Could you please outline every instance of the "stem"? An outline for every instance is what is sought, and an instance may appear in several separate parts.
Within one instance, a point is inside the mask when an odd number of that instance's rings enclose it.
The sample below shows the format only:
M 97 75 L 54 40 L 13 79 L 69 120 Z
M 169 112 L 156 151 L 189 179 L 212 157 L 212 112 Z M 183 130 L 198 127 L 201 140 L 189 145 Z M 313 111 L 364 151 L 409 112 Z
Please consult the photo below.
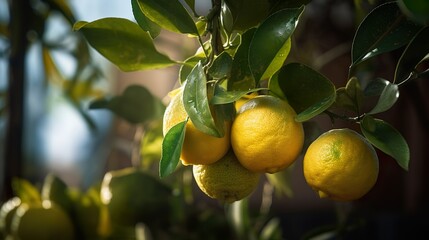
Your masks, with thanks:
M 4 186 L 2 198 L 7 199 L 13 196 L 12 181 L 13 177 L 22 177 L 23 151 L 23 146 L 22 142 L 23 136 L 24 100 L 25 78 L 25 63 L 26 51 L 29 43 L 27 39 L 27 34 L 30 28 L 24 18 L 31 16 L 31 9 L 29 1 L 25 0 L 9 0 L 10 22 L 9 26 L 10 36 L 10 44 L 11 50 L 8 64 L 9 64 L 8 94 L 6 106 L 7 108 L 7 122 L 5 146 L 4 171 Z

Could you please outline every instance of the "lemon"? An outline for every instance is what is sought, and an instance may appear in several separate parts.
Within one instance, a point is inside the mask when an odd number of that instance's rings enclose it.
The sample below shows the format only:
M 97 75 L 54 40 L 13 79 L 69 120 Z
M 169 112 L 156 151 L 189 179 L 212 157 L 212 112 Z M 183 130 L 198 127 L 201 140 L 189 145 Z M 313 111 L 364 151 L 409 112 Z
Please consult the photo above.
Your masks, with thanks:
M 225 135 L 221 139 L 204 133 L 198 130 L 189 119 L 186 125 L 185 136 L 180 158 L 183 165 L 202 164 L 210 164 L 215 162 L 225 155 L 230 147 L 230 123 L 225 122 Z M 172 98 L 165 111 L 163 121 L 163 133 L 164 135 L 175 125 L 187 119 L 187 114 L 183 105 L 183 87 Z
M 358 199 L 365 195 L 374 185 L 377 180 L 379 169 L 379 165 L 378 158 L 374 149 L 361 135 L 350 129 L 344 128 L 342 129 L 334 129 L 324 133 L 311 143 L 304 156 L 303 165 L 304 176 L 308 184 L 318 193 L 320 197 L 326 197 L 336 200 L 349 201 Z
M 109 171 L 104 176 L 101 187 L 100 196 L 103 206 L 107 208 L 108 214 L 112 223 L 120 225 L 135 226 L 135 224 L 142 222 L 148 224 L 159 220 L 161 216 L 161 212 L 166 213 L 169 209 L 169 198 L 171 194 L 171 189 L 166 185 L 142 170 L 131 167 L 122 169 Z M 99 213 L 103 215 L 105 213 Z
M 74 233 L 73 224 L 69 217 L 63 209 L 54 203 L 48 200 L 45 200 L 40 203 L 23 203 L 18 207 L 12 220 L 11 227 L 12 236 L 16 239 L 25 240 L 54 240 L 58 239 L 65 240 L 74 240 Z
M 197 184 L 202 191 L 210 197 L 221 201 L 230 203 L 244 198 L 251 194 L 257 186 L 260 178 L 261 174 L 252 172 L 248 170 L 241 165 L 232 151 L 229 151 L 225 156 L 215 163 L 208 165 L 193 165 L 193 174 Z
M 265 95 L 261 95 L 247 101 L 239 110 L 231 128 L 231 141 L 232 147 L 238 159 L 243 166 L 252 171 L 272 173 L 277 172 L 291 165 L 298 157 L 301 152 L 304 141 L 304 133 L 302 124 L 294 120 L 296 114 L 293 108 L 285 101 L 273 96 Z

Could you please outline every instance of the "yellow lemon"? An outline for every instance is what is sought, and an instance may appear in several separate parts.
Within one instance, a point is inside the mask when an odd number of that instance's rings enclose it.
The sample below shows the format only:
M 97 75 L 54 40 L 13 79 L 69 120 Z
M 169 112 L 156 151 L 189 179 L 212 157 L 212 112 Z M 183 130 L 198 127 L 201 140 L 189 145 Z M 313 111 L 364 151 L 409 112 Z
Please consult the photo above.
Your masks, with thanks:
M 198 130 L 190 120 L 188 120 L 185 132 L 185 137 L 180 157 L 183 165 L 202 164 L 210 164 L 215 162 L 226 154 L 230 147 L 230 123 L 225 122 L 225 135 L 221 139 L 204 133 Z M 163 133 L 164 135 L 175 125 L 187 119 L 187 114 L 183 105 L 183 88 L 172 97 L 172 98 L 165 111 L 163 121 Z
M 257 92 L 252 92 L 251 94 L 247 94 L 243 96 L 235 102 L 235 107 L 236 111 L 238 111 L 242 105 L 248 101 L 249 100 L 259 95 L 258 94 Z
M 229 151 L 225 156 L 215 163 L 207 165 L 193 165 L 193 174 L 198 186 L 204 193 L 210 197 L 221 201 L 230 203 L 244 198 L 251 194 L 257 186 L 260 178 L 261 174 L 252 172 L 245 168 L 240 164 L 232 151 Z
M 378 158 L 374 149 L 359 133 L 349 129 L 345 128 L 343 129 L 334 129 L 324 133 L 320 136 L 310 145 L 305 154 L 303 162 L 303 169 L 305 178 L 308 184 L 318 193 L 320 197 L 327 197 L 336 200 L 348 201 L 358 199 L 365 195 L 374 185 L 377 180 L 379 169 L 379 165 Z
M 291 165 L 298 157 L 301 152 L 304 141 L 304 133 L 302 124 L 294 120 L 296 114 L 293 108 L 285 101 L 273 96 L 265 95 L 261 95 L 247 101 L 239 110 L 231 128 L 231 141 L 232 147 L 238 159 L 243 166 L 252 171 L 272 173 L 277 172 Z

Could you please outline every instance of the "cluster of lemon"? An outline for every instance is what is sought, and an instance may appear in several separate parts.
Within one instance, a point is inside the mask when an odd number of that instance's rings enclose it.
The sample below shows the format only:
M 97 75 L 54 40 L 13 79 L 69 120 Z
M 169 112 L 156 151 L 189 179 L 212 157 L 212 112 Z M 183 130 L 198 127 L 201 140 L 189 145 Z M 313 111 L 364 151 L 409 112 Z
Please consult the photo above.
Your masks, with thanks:
M 294 163 L 299 157 L 302 151 L 305 137 L 302 123 L 295 121 L 296 111 L 285 101 L 272 95 L 250 95 L 235 102 L 237 113 L 232 122 L 225 122 L 226 132 L 223 137 L 219 138 L 205 134 L 197 129 L 189 119 L 187 123 L 184 141 L 180 158 L 183 165 L 192 165 L 194 177 L 199 188 L 210 197 L 225 202 L 233 202 L 247 197 L 256 189 L 261 175 L 265 173 L 275 173 L 285 169 Z M 311 144 L 304 156 L 304 175 L 308 184 L 322 197 L 327 197 L 337 200 L 352 200 L 360 198 L 372 188 L 378 176 L 378 158 L 372 146 L 360 134 L 348 129 L 334 129 L 323 134 Z M 187 116 L 182 100 L 183 92 L 180 88 L 175 93 L 165 111 L 163 122 L 163 131 L 164 135 L 175 125 L 185 120 Z

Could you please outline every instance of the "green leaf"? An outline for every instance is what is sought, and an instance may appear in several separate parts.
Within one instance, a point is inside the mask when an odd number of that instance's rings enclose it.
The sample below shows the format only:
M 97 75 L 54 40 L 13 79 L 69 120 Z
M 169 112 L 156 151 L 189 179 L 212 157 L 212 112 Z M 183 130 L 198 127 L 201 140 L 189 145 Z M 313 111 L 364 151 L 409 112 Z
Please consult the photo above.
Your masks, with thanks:
M 247 31 L 242 35 L 241 39 L 241 43 L 236 52 L 233 58 L 230 80 L 229 78 L 227 88 L 230 92 L 230 90 L 247 90 L 252 89 L 256 87 L 256 83 L 249 66 L 249 50 L 250 44 L 256 30 L 255 28 L 254 28 Z
M 90 23 L 84 22 L 77 22 L 74 26 L 74 30 L 78 30 L 82 32 L 90 45 L 106 58 L 116 65 L 123 71 L 132 71 L 152 69 L 163 68 L 175 64 L 175 62 L 157 51 L 149 34 L 143 30 L 135 23 L 129 20 L 120 18 L 103 18 Z
M 396 2 L 388 2 L 377 7 L 368 14 L 359 26 L 355 34 L 352 46 L 352 66 L 356 65 L 361 62 L 378 55 L 384 53 L 397 49 L 407 44 L 421 27 L 408 19 L 403 15 Z
M 164 137 L 162 144 L 162 156 L 160 162 L 159 172 L 159 176 L 162 178 L 169 175 L 174 172 L 180 159 L 181 151 L 183 144 L 185 136 L 186 125 L 188 120 L 179 123 L 172 127 L 167 133 Z
M 199 62 L 193 69 L 191 73 L 189 74 L 184 86 L 183 101 L 185 109 L 189 117 L 196 128 L 205 133 L 217 137 L 222 137 L 223 133 L 218 130 L 211 114 L 207 92 L 207 80 L 201 62 Z
M 249 66 L 257 84 L 262 79 L 266 79 L 270 77 L 281 68 L 290 51 L 291 45 L 290 38 L 295 29 L 295 28 L 298 23 L 299 18 L 305 7 L 280 10 L 267 18 L 257 29 L 250 44 L 249 55 Z
M 410 75 L 414 72 L 416 68 L 422 60 L 426 57 L 429 52 L 429 27 L 426 27 L 419 31 L 416 35 L 407 46 L 399 60 L 395 72 L 394 83 L 400 84 L 408 79 Z
M 162 124 L 162 118 L 160 118 L 153 123 L 147 128 L 145 127 L 144 134 L 140 142 L 141 142 L 140 148 L 141 164 L 144 169 L 149 169 L 153 163 L 158 163 L 162 156 L 161 152 L 162 148 L 163 136 L 162 129 L 163 131 Z
M 370 114 L 375 114 L 380 113 L 386 111 L 392 107 L 399 97 L 399 94 L 398 85 L 390 83 L 389 81 L 379 78 L 375 80 L 370 82 L 370 84 L 366 87 L 367 91 L 371 92 L 380 91 L 380 89 L 381 85 L 385 85 L 383 86 L 381 91 L 380 96 L 376 104 L 372 110 L 367 113 Z
M 154 38 L 156 37 L 160 34 L 161 28 L 156 24 L 144 15 L 140 7 L 139 1 L 137 0 L 131 0 L 132 8 L 133 13 L 134 17 L 141 28 L 149 33 L 153 39 Z
M 410 157 L 409 149 L 408 145 L 406 141 L 402 136 L 395 128 L 384 121 L 379 119 L 375 119 L 367 114 L 361 122 L 361 128 L 362 132 L 369 142 L 382 151 L 387 154 L 394 158 L 397 162 L 404 170 L 408 170 L 408 168 Z
M 12 188 L 15 196 L 19 197 L 23 203 L 36 203 L 41 202 L 41 196 L 39 190 L 29 181 L 25 179 L 21 178 L 13 178 L 12 181 Z
M 208 70 L 208 75 L 213 79 L 222 79 L 226 78 L 229 74 L 231 70 L 232 64 L 232 57 L 226 52 L 222 52 L 218 57 L 217 56 Z
M 152 21 L 163 28 L 173 32 L 182 33 L 188 33 L 198 35 L 198 31 L 196 27 L 195 23 L 191 16 L 179 0 L 138 0 L 139 2 L 140 8 L 147 17 Z
M 255 92 L 262 90 L 266 90 L 266 88 L 257 88 L 253 89 L 245 91 L 219 91 L 215 94 L 211 100 L 211 104 L 217 105 L 220 104 L 225 104 L 234 102 L 238 100 L 243 96 L 250 93 Z
M 195 55 L 190 57 L 184 61 L 183 65 L 181 65 L 179 72 L 179 79 L 181 84 L 183 84 L 186 80 L 186 79 L 192 70 L 199 61 L 203 61 L 205 58 L 205 56 L 203 52 L 200 52 Z
M 105 98 L 96 100 L 90 104 L 90 109 L 108 109 L 131 123 L 136 124 L 145 122 L 162 116 L 164 110 L 164 106 L 161 101 L 152 95 L 145 87 L 138 85 L 131 85 L 124 91 L 122 95 L 113 97 L 109 99 Z
M 331 81 L 316 71 L 302 64 L 296 63 L 291 63 L 281 68 L 270 80 L 269 84 L 269 88 L 274 94 L 286 96 L 286 98 L 289 103 L 295 110 L 297 112 L 296 121 L 302 122 L 310 119 L 321 113 L 332 105 L 336 98 L 335 87 Z
M 401 10 L 408 16 L 414 20 L 427 25 L 429 22 L 429 1 L 425 0 L 398 0 L 398 4 Z

